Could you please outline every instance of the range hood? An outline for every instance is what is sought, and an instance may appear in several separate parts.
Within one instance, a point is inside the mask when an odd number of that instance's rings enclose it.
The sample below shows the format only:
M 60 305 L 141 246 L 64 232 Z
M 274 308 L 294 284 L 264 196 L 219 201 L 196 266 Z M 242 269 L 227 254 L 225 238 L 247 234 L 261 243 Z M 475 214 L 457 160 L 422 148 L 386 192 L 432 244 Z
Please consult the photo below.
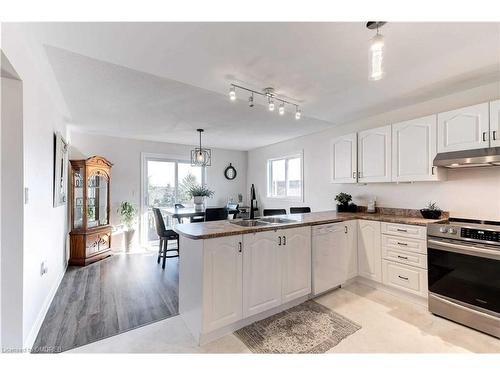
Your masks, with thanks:
M 489 148 L 485 148 L 459 151 L 442 153 L 437 154 L 432 164 L 437 167 L 458 168 L 485 167 L 500 166 L 500 147 L 493 147 Z

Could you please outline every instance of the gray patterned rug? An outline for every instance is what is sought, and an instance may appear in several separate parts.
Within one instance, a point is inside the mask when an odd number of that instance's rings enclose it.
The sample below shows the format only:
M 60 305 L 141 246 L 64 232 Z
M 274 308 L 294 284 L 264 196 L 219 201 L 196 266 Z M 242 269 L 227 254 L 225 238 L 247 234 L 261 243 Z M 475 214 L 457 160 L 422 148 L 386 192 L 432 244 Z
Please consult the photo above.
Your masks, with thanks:
M 324 353 L 335 346 L 341 341 L 362 327 L 358 324 L 332 311 L 326 307 L 312 300 L 309 300 L 299 305 L 260 321 L 255 322 L 235 332 L 236 336 L 254 353 Z

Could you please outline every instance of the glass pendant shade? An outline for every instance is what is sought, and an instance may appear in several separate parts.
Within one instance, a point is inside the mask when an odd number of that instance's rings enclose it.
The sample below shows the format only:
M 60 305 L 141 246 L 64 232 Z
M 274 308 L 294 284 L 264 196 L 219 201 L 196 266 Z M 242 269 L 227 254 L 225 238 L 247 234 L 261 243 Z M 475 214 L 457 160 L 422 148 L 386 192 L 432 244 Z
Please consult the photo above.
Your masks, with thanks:
M 372 38 L 370 48 L 370 65 L 369 80 L 379 80 L 384 76 L 383 67 L 383 55 L 384 39 L 381 34 L 377 34 Z

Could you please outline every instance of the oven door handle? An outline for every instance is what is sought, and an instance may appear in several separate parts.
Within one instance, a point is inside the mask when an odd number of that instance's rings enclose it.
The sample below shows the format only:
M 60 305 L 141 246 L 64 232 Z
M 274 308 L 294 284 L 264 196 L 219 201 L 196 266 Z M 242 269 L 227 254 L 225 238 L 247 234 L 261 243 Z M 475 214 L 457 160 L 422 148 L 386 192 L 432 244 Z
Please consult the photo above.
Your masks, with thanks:
M 428 239 L 428 247 L 439 250 L 452 252 L 462 254 L 482 257 L 491 259 L 500 260 L 500 250 L 490 250 L 486 248 L 470 245 L 462 245 L 454 243 Z

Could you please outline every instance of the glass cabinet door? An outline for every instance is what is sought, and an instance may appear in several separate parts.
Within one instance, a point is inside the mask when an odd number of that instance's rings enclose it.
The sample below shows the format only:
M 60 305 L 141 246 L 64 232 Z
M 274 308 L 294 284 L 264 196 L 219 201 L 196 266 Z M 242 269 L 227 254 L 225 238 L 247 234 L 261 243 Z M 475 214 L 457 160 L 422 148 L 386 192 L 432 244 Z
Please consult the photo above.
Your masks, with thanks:
M 109 186 L 107 177 L 101 173 L 98 172 L 93 174 L 88 178 L 87 191 L 87 227 L 90 228 L 102 225 L 107 225 L 109 221 L 108 218 L 108 186 Z
M 84 185 L 84 181 L 83 177 L 84 171 L 83 167 L 73 169 L 73 185 L 74 191 L 73 198 L 74 200 L 73 205 L 74 209 L 73 216 L 73 228 L 78 229 L 83 228 L 83 222 L 84 202 L 83 193 Z

